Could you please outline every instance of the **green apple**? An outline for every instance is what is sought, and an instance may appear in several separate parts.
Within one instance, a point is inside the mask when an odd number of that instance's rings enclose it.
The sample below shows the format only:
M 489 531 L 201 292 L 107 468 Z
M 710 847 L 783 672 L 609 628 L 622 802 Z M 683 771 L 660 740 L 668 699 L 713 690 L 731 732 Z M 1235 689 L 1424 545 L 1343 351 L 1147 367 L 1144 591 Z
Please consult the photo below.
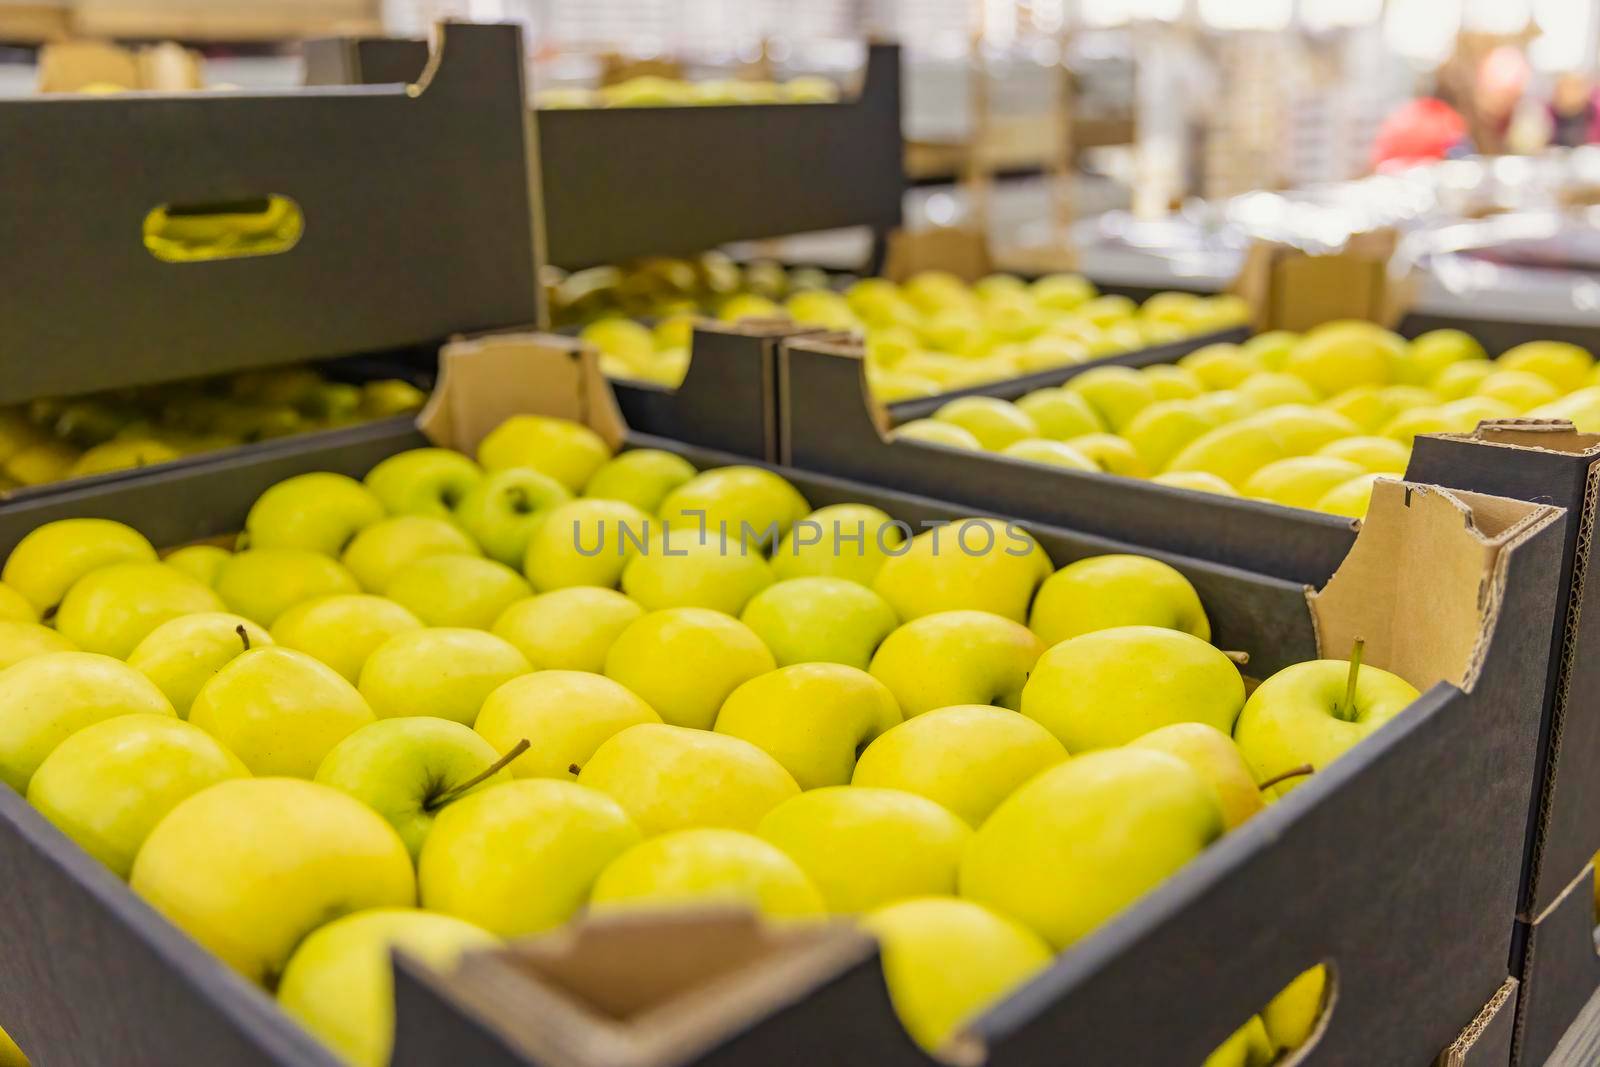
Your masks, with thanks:
M 1016 408 L 1033 420 L 1039 435 L 1052 440 L 1065 440 L 1088 433 L 1103 432 L 1107 427 L 1094 408 L 1078 393 L 1056 387 L 1037 389 L 1016 401 Z
M 1417 689 L 1399 676 L 1361 663 L 1362 645 L 1358 642 L 1351 661 L 1319 660 L 1292 665 L 1271 676 L 1253 691 L 1233 729 L 1233 736 L 1260 779 L 1272 779 L 1303 765 L 1321 769 L 1407 708 L 1419 696 Z M 1291 778 L 1273 787 L 1282 796 L 1305 779 Z
M 828 913 L 855 915 L 898 901 L 923 896 L 954 895 L 960 859 L 973 831 L 959 817 L 927 798 L 900 790 L 839 785 L 812 789 L 770 810 L 757 826 L 757 834 L 793 859 L 819 890 Z
M 697 473 L 692 464 L 676 454 L 656 449 L 638 449 L 621 453 L 599 468 L 584 487 L 584 495 L 589 498 L 619 500 L 630 504 L 646 513 L 654 513 L 670 493 L 693 479 Z
M 162 562 L 208 585 L 213 585 L 222 565 L 231 557 L 232 553 L 226 549 L 214 545 L 196 544 L 174 550 L 163 557 Z
M 1043 726 L 1013 711 L 988 705 L 959 705 L 927 711 L 891 728 L 869 744 L 857 759 L 851 785 L 901 790 L 929 798 L 976 827 L 1021 784 L 1043 770 L 1067 759 L 1066 749 Z
M 959 882 L 962 897 L 993 907 L 1028 926 L 1060 952 L 1080 940 L 1185 865 L 1225 831 L 1216 791 L 1183 761 L 1166 753 L 1134 747 L 1079 755 L 1038 775 L 1001 803 L 977 831 L 962 861 Z
M 749 833 L 723 828 L 700 827 L 662 834 L 645 840 L 613 860 L 595 882 L 590 904 L 595 912 L 714 905 L 744 905 L 771 919 L 805 919 L 822 917 L 825 909 L 819 892 L 796 863 L 780 849 Z
M 640 832 L 618 804 L 603 793 L 575 783 L 545 779 L 524 779 L 491 788 L 453 803 L 439 812 L 417 864 L 421 903 L 426 909 L 463 918 L 501 937 L 520 937 L 555 929 L 574 917 L 588 900 L 596 878 L 617 857 L 642 840 Z
M 1187 445 L 1217 427 L 1220 421 L 1216 416 L 1185 400 L 1165 400 L 1156 402 L 1141 410 L 1124 428 L 1122 435 L 1137 452 L 1145 468 L 1151 471 L 1160 471 Z
M 38 526 L 19 541 L 0 570 L 0 580 L 31 603 L 36 612 L 47 617 L 55 609 L 72 585 L 91 571 L 115 563 L 157 561 L 155 549 L 143 535 L 123 524 L 104 519 L 64 519 Z
M 1241 348 L 1245 354 L 1256 359 L 1264 369 L 1272 371 L 1281 371 L 1287 363 L 1294 346 L 1299 341 L 1299 335 L 1291 331 L 1283 330 L 1274 330 L 1257 334 L 1242 343 Z
M 1559 399 L 1563 395 L 1560 389 L 1545 378 L 1527 371 L 1511 370 L 1501 370 L 1488 375 L 1479 384 L 1475 394 L 1508 404 L 1519 412 L 1524 412 Z
M 204 612 L 173 618 L 154 629 L 141 641 L 127 658 L 128 665 L 141 672 L 159 687 L 181 718 L 187 718 L 195 697 L 206 682 L 228 663 L 253 647 L 263 647 L 275 643 L 267 631 L 241 616 L 223 612 Z
M 309 551 L 336 558 L 358 531 L 385 518 L 384 505 L 374 493 L 352 478 L 329 472 L 312 472 L 291 477 L 268 488 L 253 504 L 245 520 L 244 546 L 253 549 L 288 549 Z
M 1167 472 L 1197 472 L 1215 475 L 1235 488 L 1241 487 L 1255 471 L 1272 462 L 1286 457 L 1286 452 L 1278 437 L 1264 427 L 1245 420 L 1221 426 L 1200 436 L 1179 451 L 1166 468 Z
M 455 519 L 477 542 L 488 557 L 512 567 L 521 567 L 533 531 L 554 508 L 571 500 L 573 496 L 560 482 L 536 470 L 513 467 L 495 471 L 480 479 L 460 500 L 455 508 Z
M 1007 457 L 1067 469 L 1099 472 L 1103 468 L 1070 443 L 1039 438 L 1019 441 L 1001 450 L 1000 454 Z
M 1312 508 L 1328 491 L 1365 473 L 1363 468 L 1353 461 L 1318 455 L 1300 455 L 1273 462 L 1257 470 L 1243 486 L 1243 495 L 1297 508 Z
M 586 426 L 570 420 L 533 415 L 517 415 L 508 419 L 488 434 L 478 446 L 477 460 L 490 471 L 510 467 L 530 467 L 554 478 L 574 493 L 578 493 L 595 473 L 611 458 L 611 450 L 600 436 Z
M 1314 510 L 1351 518 L 1364 518 L 1369 508 L 1375 482 L 1386 475 L 1369 472 L 1360 475 L 1330 490 L 1315 502 Z
M 273 624 L 271 632 L 274 643 L 309 654 L 332 667 L 350 682 L 357 682 L 367 658 L 386 641 L 397 634 L 421 629 L 423 625 L 411 612 L 393 601 L 369 594 L 340 594 L 302 602 L 283 612 Z
M 1073 753 L 1122 745 L 1161 726 L 1177 722 L 1203 722 L 1230 734 L 1245 700 L 1244 683 L 1233 661 L 1202 639 L 1178 630 L 1139 624 L 1095 631 L 1058 643 L 1040 656 L 1022 692 L 1020 710 L 1046 727 Z
M 317 552 L 301 549 L 260 548 L 243 551 L 233 556 L 219 569 L 215 589 L 228 609 L 269 629 L 285 611 L 297 604 L 327 596 L 361 592 L 356 579 L 337 561 Z
M 1335 439 L 1360 435 L 1362 429 L 1351 420 L 1327 409 L 1298 404 L 1285 404 L 1249 416 L 1243 423 L 1265 429 L 1277 439 L 1286 458 L 1312 454 Z
M 32 656 L 0 671 L 0 781 L 24 794 L 35 771 L 59 744 L 78 731 L 103 720 L 130 714 L 149 714 L 176 717 L 170 702 L 144 674 L 110 657 L 81 651 L 61 651 Z
M 1318 451 L 1315 455 L 1349 461 L 1368 472 L 1402 474 L 1409 463 L 1410 450 L 1393 439 L 1372 435 L 1365 435 L 1338 440 L 1330 443 Z
M 1254 402 L 1263 409 L 1286 404 L 1316 405 L 1322 398 L 1304 379 L 1288 373 L 1258 372 L 1236 387 L 1239 393 Z
M 654 531 L 649 541 L 627 564 L 621 579 L 621 590 L 648 611 L 679 607 L 700 607 L 737 616 L 750 599 L 775 580 L 760 545 L 742 541 L 735 531 L 724 540 L 714 531 L 703 537 L 697 528 L 661 527 Z
M 946 611 L 917 618 L 896 629 L 882 644 L 870 663 L 871 674 L 887 686 L 907 718 L 938 708 L 964 704 L 988 704 L 1017 709 L 1029 676 L 1045 647 L 1029 628 L 1006 618 L 985 611 Z
M 809 504 L 795 488 L 774 472 L 753 466 L 731 466 L 703 472 L 668 494 L 661 503 L 660 517 L 674 526 L 688 530 L 705 530 L 712 538 L 725 528 L 729 539 L 775 546 L 794 524 L 811 511 Z
M 253 774 L 311 778 L 328 751 L 351 732 L 373 721 L 373 713 L 358 691 L 337 672 L 305 653 L 269 645 L 239 654 L 218 670 L 199 690 L 190 709 L 189 721 L 217 738 L 243 761 Z
M 1111 431 L 1118 432 L 1129 424 L 1138 413 L 1156 401 L 1155 389 L 1136 369 L 1120 366 L 1107 366 L 1086 371 L 1069 380 L 1062 388 L 1083 398 Z
M 958 608 L 988 611 L 1019 622 L 1025 619 L 1028 604 L 1038 583 L 1053 569 L 1042 547 L 1020 525 L 992 519 L 962 518 L 918 533 L 899 553 L 884 561 L 872 586 L 903 621 Z
M 866 670 L 877 648 L 899 622 L 890 606 L 872 589 L 847 579 L 831 577 L 801 577 L 778 582 L 752 596 L 739 617 L 769 647 L 779 667 L 807 663 L 843 664 Z
M 277 992 L 278 1003 L 290 1015 L 333 1049 L 342 1061 L 357 1067 L 385 1067 L 390 1061 L 394 1028 L 394 1004 L 391 954 L 397 950 L 438 970 L 450 970 L 464 952 L 494 948 L 501 942 L 491 934 L 465 920 L 415 909 L 376 908 L 348 915 L 317 929 L 296 949 L 285 968 Z
M 331 748 L 316 770 L 315 781 L 347 793 L 381 815 L 399 834 L 413 860 L 418 856 L 439 811 L 455 801 L 488 787 L 513 781 L 511 769 L 498 765 L 503 757 L 485 738 L 457 721 L 420 715 L 380 720 L 357 729 Z
M 998 451 L 1017 441 L 1039 436 L 1039 428 L 1032 418 L 1015 405 L 1003 399 L 982 395 L 956 398 L 941 406 L 933 415 L 934 420 L 957 426 L 974 435 L 984 449 Z
M 718 612 L 699 608 L 674 608 L 647 614 L 630 624 L 616 638 L 606 656 L 604 674 L 621 683 L 644 699 L 666 723 L 709 731 L 722 704 L 737 685 L 776 668 L 774 657 L 756 633 L 739 621 Z
M 165 564 L 149 562 L 125 562 L 98 568 L 75 583 L 62 601 L 54 621 L 59 632 L 85 651 L 102 653 L 120 659 L 126 659 L 143 638 L 166 621 L 193 613 L 222 611 L 224 604 L 209 586 Z
M 502 563 L 472 555 L 430 555 L 406 565 L 393 576 L 385 592 L 386 596 L 407 609 L 430 627 L 460 627 L 488 630 L 503 611 L 513 603 L 532 594 L 532 589 L 522 575 Z
M 664 724 L 647 723 L 624 728 L 601 743 L 580 770 L 579 783 L 602 791 L 617 801 L 646 836 L 693 827 L 720 827 L 752 831 L 767 811 L 800 792 L 795 780 L 779 762 L 755 745 L 732 736 Z
M 1200 1067 L 1270 1067 L 1276 1057 L 1266 1030 L 1260 1016 L 1252 1016 L 1248 1022 L 1237 1030 L 1208 1056 Z
M 644 608 L 618 591 L 579 585 L 519 600 L 507 607 L 496 620 L 491 631 L 516 647 L 536 670 L 555 669 L 601 673 L 610 646 L 627 626 L 645 614 Z
M 1043 583 L 1032 606 L 1028 625 L 1047 647 L 1081 634 L 1123 626 L 1144 625 L 1170 628 L 1210 641 L 1210 623 L 1196 591 L 1186 577 L 1169 565 L 1144 556 L 1113 554 L 1079 560 L 1060 569 Z
M 523 571 L 536 590 L 543 592 L 577 586 L 616 587 L 626 566 L 660 523 L 631 504 L 617 500 L 581 499 L 551 509 L 530 536 Z
M 1229 343 L 1218 343 L 1201 347 L 1179 359 L 1177 365 L 1193 374 L 1207 391 L 1234 390 L 1263 369 L 1259 358 L 1237 345 Z
M 842 578 L 870 586 L 882 565 L 905 542 L 908 531 L 879 509 L 869 505 L 848 503 L 827 506 L 812 512 L 793 526 L 773 552 L 770 561 L 776 578 L 780 580 L 810 576 Z
M 485 700 L 475 722 L 476 731 L 496 752 L 509 753 L 525 739 L 530 749 L 510 766 L 515 777 L 575 779 L 603 742 L 630 726 L 662 722 L 653 709 L 626 687 L 602 675 L 573 670 L 549 669 L 523 675 L 501 684 Z
M 1216 789 L 1226 829 L 1231 830 L 1264 809 L 1265 803 L 1253 771 L 1236 743 L 1226 734 L 1207 724 L 1195 722 L 1181 722 L 1158 728 L 1129 742 L 1128 746 L 1166 752 L 1181 759 Z
M 365 591 L 380 595 L 385 592 L 394 575 L 411 563 L 431 555 L 471 555 L 480 552 L 478 545 L 459 527 L 443 519 L 420 515 L 402 515 L 382 520 L 360 531 L 341 555 L 341 561 Z
M 271 988 L 301 940 L 313 930 L 347 913 L 375 907 L 408 907 L 416 902 L 416 879 L 403 842 L 383 818 L 346 794 L 321 784 L 285 778 L 229 779 L 181 800 L 152 830 L 134 861 L 129 886 L 155 909 L 245 977 Z
M 1394 381 L 1397 363 L 1406 351 L 1406 343 L 1393 333 L 1371 323 L 1356 321 L 1340 321 L 1325 324 L 1308 332 L 1292 350 L 1284 369 L 1304 380 L 1323 396 L 1333 396 L 1355 386 L 1366 384 L 1384 385 Z
M 1477 389 L 1497 368 L 1496 364 L 1486 359 L 1478 360 L 1467 360 L 1447 366 L 1428 384 L 1429 390 L 1440 400 L 1456 399 L 1473 394 Z
M 128 878 L 135 856 L 148 835 L 170 810 L 189 796 L 221 781 L 250 776 L 243 763 L 205 732 L 188 723 L 162 715 L 132 714 L 106 719 L 77 731 L 56 747 L 35 772 L 28 786 L 27 800 L 54 825 L 121 878 Z
M 954 423 L 925 418 L 912 420 L 894 428 L 889 435 L 893 440 L 910 440 L 956 448 L 978 451 L 984 448 L 982 441 L 968 429 Z
M 462 627 L 427 627 L 401 631 L 386 639 L 371 652 L 361 670 L 358 686 L 361 695 L 378 719 L 414 715 L 433 716 L 472 726 L 485 699 L 500 685 L 533 669 L 517 647 L 490 632 Z
M 1224 496 L 1235 497 L 1241 495 L 1234 487 L 1217 475 L 1201 471 L 1168 471 L 1154 476 L 1150 479 L 1152 483 L 1199 492 L 1206 492 Z
M 1530 372 L 1546 379 L 1566 394 L 1586 386 L 1595 365 L 1592 355 L 1582 347 L 1566 342 L 1544 340 L 1527 342 L 1516 346 L 1502 354 L 1495 362 L 1499 369 Z
M 1458 362 L 1484 360 L 1487 355 L 1482 345 L 1471 335 L 1456 329 L 1439 329 L 1426 332 L 1412 339 L 1395 364 L 1395 377 L 1399 383 L 1424 386 L 1434 381 L 1445 368 Z
M 457 506 L 484 477 L 484 471 L 470 458 L 453 450 L 441 448 L 417 448 L 398 453 L 381 461 L 367 473 L 363 482 L 390 515 L 423 515 L 449 520 Z
M 1309 1041 L 1324 1012 L 1326 981 L 1326 970 L 1321 964 L 1303 972 L 1269 1002 L 1261 1016 L 1267 1036 L 1274 1052 L 1292 1051 L 1299 1048 Z
M 1039 936 L 1013 920 L 978 903 L 947 896 L 904 900 L 868 913 L 861 922 L 880 941 L 884 976 L 895 1011 L 911 1037 L 930 1054 L 946 1046 L 960 1028 L 1051 964 L 1052 952 Z
M 6 620 L 0 620 L 0 670 L 33 656 L 54 652 L 78 650 L 78 645 L 55 630 L 37 623 Z
M 840 664 L 818 662 L 793 664 L 748 680 L 731 693 L 720 709 L 714 731 L 750 742 L 777 760 L 804 790 L 849 783 L 858 751 L 901 721 L 901 713 L 889 689 L 862 669 Z

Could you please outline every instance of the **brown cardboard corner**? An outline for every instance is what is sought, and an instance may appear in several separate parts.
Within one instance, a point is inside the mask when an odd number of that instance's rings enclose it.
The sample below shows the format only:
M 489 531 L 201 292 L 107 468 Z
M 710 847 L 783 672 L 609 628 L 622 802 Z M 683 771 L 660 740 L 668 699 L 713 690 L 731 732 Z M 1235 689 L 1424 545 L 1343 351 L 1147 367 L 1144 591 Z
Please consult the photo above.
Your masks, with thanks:
M 1561 419 L 1512 418 L 1482 421 L 1471 434 L 1440 434 L 1448 439 L 1472 441 L 1485 444 L 1528 448 L 1574 455 L 1600 455 L 1600 434 L 1580 432 L 1569 420 Z
M 172 42 L 151 45 L 134 50 L 98 40 L 74 40 L 47 44 L 40 50 L 37 86 L 41 93 L 75 93 L 92 84 L 112 85 L 129 90 L 187 91 L 203 88 L 202 67 L 199 55 Z
M 440 348 L 439 382 L 416 421 L 418 429 L 434 443 L 472 454 L 491 430 L 513 415 L 528 414 L 564 418 L 583 423 L 601 436 L 614 450 L 621 447 L 627 431 L 614 395 L 599 367 L 597 352 L 576 339 L 556 334 L 526 333 L 499 333 L 452 341 Z
M 850 924 L 767 924 L 745 909 L 698 908 L 587 917 L 548 936 L 465 957 L 445 983 L 452 993 L 533 1061 L 553 1067 L 672 1067 L 695 1060 L 760 1018 L 803 998 L 833 978 L 873 957 L 878 949 L 872 938 Z
M 955 226 L 913 230 L 899 229 L 890 233 L 883 275 L 899 284 L 918 272 L 933 270 L 946 271 L 970 283 L 994 271 L 994 258 L 986 233 L 975 228 Z
M 1340 250 L 1317 254 L 1283 243 L 1256 241 L 1249 247 L 1239 272 L 1227 290 L 1244 298 L 1253 307 L 1253 323 L 1257 330 L 1282 329 L 1301 331 L 1335 319 L 1365 319 L 1393 329 L 1415 300 L 1416 279 L 1392 275 L 1390 265 L 1398 238 L 1393 230 L 1380 229 L 1353 235 Z
M 1346 659 L 1356 638 L 1365 639 L 1367 661 L 1399 675 L 1422 691 L 1443 680 L 1468 691 L 1472 689 L 1504 595 L 1505 556 L 1508 550 L 1561 515 L 1561 508 L 1380 478 L 1375 484 L 1371 507 L 1347 558 L 1322 590 L 1309 597 L 1322 656 Z
M 835 331 L 821 331 L 802 335 L 795 338 L 809 351 L 856 362 L 860 397 L 869 421 L 881 438 L 886 439 L 892 426 L 892 419 L 887 407 L 874 397 L 866 375 L 865 348 L 861 337 L 852 333 Z M 781 401 L 785 408 L 780 424 L 780 460 L 787 463 L 792 453 L 789 435 L 796 420 L 795 412 L 789 409 L 793 399 L 785 389 Z M 780 363 L 787 361 L 787 340 L 780 350 Z M 785 379 L 789 377 L 788 367 L 784 365 L 780 377 Z
M 1485 1036 L 1493 1031 L 1509 1031 L 1509 1018 L 1515 1009 L 1518 980 L 1509 976 L 1502 985 L 1452 1044 L 1442 1051 L 1433 1067 L 1478 1067 L 1479 1057 L 1474 1055 L 1481 1044 L 1489 1044 Z M 1483 1067 L 1494 1061 L 1483 1057 Z

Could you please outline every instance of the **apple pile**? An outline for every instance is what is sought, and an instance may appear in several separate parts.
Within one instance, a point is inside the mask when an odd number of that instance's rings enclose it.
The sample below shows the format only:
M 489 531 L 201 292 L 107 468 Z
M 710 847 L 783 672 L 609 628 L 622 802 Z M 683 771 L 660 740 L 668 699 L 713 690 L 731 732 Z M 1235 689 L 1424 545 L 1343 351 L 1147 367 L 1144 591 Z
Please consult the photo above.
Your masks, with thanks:
M 1262 333 L 1243 344 L 1208 344 L 1170 365 L 1099 367 L 1011 402 L 986 396 L 960 397 L 940 407 L 932 417 L 899 425 L 894 435 L 957 448 L 990 450 L 1019 460 L 1151 480 L 1161 484 L 1359 518 L 1366 514 L 1375 478 L 1404 473 L 1417 434 L 1472 431 L 1480 421 L 1518 417 L 1568 419 L 1581 430 L 1600 431 L 1600 374 L 1590 353 L 1572 343 L 1529 341 L 1491 361 L 1475 338 L 1456 330 L 1435 330 L 1409 342 L 1371 323 L 1344 321 L 1320 326 L 1300 336 L 1282 332 Z
M 852 915 L 883 939 L 886 981 L 909 1033 L 929 1048 L 1195 857 L 1214 840 L 1401 711 L 1417 694 L 1405 680 L 1352 659 L 1294 664 L 1248 693 L 1234 658 L 1213 646 L 1206 609 L 1183 574 L 1153 558 L 1110 554 L 1056 566 L 1024 528 L 978 517 L 915 531 L 866 503 L 816 508 L 778 473 L 747 465 L 699 471 L 667 451 L 611 451 L 583 425 L 519 415 L 488 434 L 475 456 L 429 447 L 386 458 L 361 481 L 318 471 L 273 485 L 253 504 L 235 548 L 192 544 L 163 557 L 133 528 L 96 518 L 42 525 L 16 546 L 0 575 L 0 779 L 155 907 L 357 1065 L 386 1063 L 392 1028 L 388 946 L 444 966 L 463 950 L 548 931 L 583 913 L 735 901 L 782 922 Z M 1219 1051 L 1219 1064 L 1301 1043 L 1321 1008 L 1320 970 L 1290 988 Z
M 1203 297 L 1176 292 L 1158 294 L 1139 306 L 1125 296 L 1100 296 L 1087 278 L 1059 273 L 1028 283 L 1012 275 L 993 274 L 969 286 L 952 275 L 928 270 L 899 285 L 881 277 L 857 281 L 842 293 L 808 287 L 779 302 L 771 297 L 743 293 L 722 301 L 715 310 L 720 319 L 732 322 L 750 318 L 788 318 L 799 324 L 864 334 L 867 378 L 874 396 L 884 403 L 941 394 L 952 390 L 1061 367 L 1244 324 L 1249 318 L 1249 306 L 1235 296 Z M 646 380 L 676 386 L 686 370 L 694 309 L 681 309 L 665 316 L 653 329 L 623 318 L 608 318 L 588 325 L 581 335 L 602 353 L 602 367 L 611 378 Z
M 535 106 L 540 109 L 626 108 L 687 106 L 725 106 L 755 104 L 801 104 L 834 103 L 839 100 L 839 89 L 832 80 L 818 76 L 799 76 L 780 82 L 762 79 L 718 79 L 695 81 L 651 75 L 642 75 L 595 89 L 580 87 L 551 87 L 535 93 Z
M 416 411 L 426 396 L 408 382 L 393 378 L 356 385 L 328 380 L 313 369 L 292 367 L 248 372 L 227 377 L 191 380 L 73 397 L 36 399 L 24 405 L 0 409 L 0 491 L 167 462 L 182 456 L 283 436 Z

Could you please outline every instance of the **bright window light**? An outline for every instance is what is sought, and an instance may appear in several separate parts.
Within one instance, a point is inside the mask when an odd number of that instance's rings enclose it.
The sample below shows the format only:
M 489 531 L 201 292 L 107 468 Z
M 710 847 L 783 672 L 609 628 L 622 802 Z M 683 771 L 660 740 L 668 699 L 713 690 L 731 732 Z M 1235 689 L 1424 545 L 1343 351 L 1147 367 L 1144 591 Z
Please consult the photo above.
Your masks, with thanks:
M 1288 25 L 1292 14 L 1293 0 L 1200 0 L 1199 11 L 1202 19 L 1210 25 L 1225 29 L 1282 29 Z
M 1529 0 L 1467 0 L 1462 21 L 1466 29 L 1478 32 L 1508 34 L 1518 32 L 1526 26 L 1531 14 Z M 1584 6 L 1580 0 L 1560 0 L 1562 5 L 1579 11 Z
M 1398 54 L 1416 62 L 1433 65 L 1443 62 L 1452 53 L 1462 13 L 1460 0 L 1390 0 L 1386 13 L 1384 33 L 1387 44 Z
M 1313 30 L 1366 25 L 1376 21 L 1382 13 L 1383 0 L 1300 0 L 1300 19 L 1306 27 Z

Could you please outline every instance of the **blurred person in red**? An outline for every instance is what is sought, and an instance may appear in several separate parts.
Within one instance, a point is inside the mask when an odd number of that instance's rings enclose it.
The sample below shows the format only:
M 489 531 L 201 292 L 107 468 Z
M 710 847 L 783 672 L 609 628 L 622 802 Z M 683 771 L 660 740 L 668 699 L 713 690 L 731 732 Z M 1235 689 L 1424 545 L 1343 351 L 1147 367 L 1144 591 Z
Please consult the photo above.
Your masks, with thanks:
M 1400 106 L 1383 121 L 1376 135 L 1372 152 L 1373 168 L 1378 171 L 1387 172 L 1470 152 L 1471 145 L 1466 122 L 1456 110 L 1442 100 L 1425 97 L 1412 100 Z

